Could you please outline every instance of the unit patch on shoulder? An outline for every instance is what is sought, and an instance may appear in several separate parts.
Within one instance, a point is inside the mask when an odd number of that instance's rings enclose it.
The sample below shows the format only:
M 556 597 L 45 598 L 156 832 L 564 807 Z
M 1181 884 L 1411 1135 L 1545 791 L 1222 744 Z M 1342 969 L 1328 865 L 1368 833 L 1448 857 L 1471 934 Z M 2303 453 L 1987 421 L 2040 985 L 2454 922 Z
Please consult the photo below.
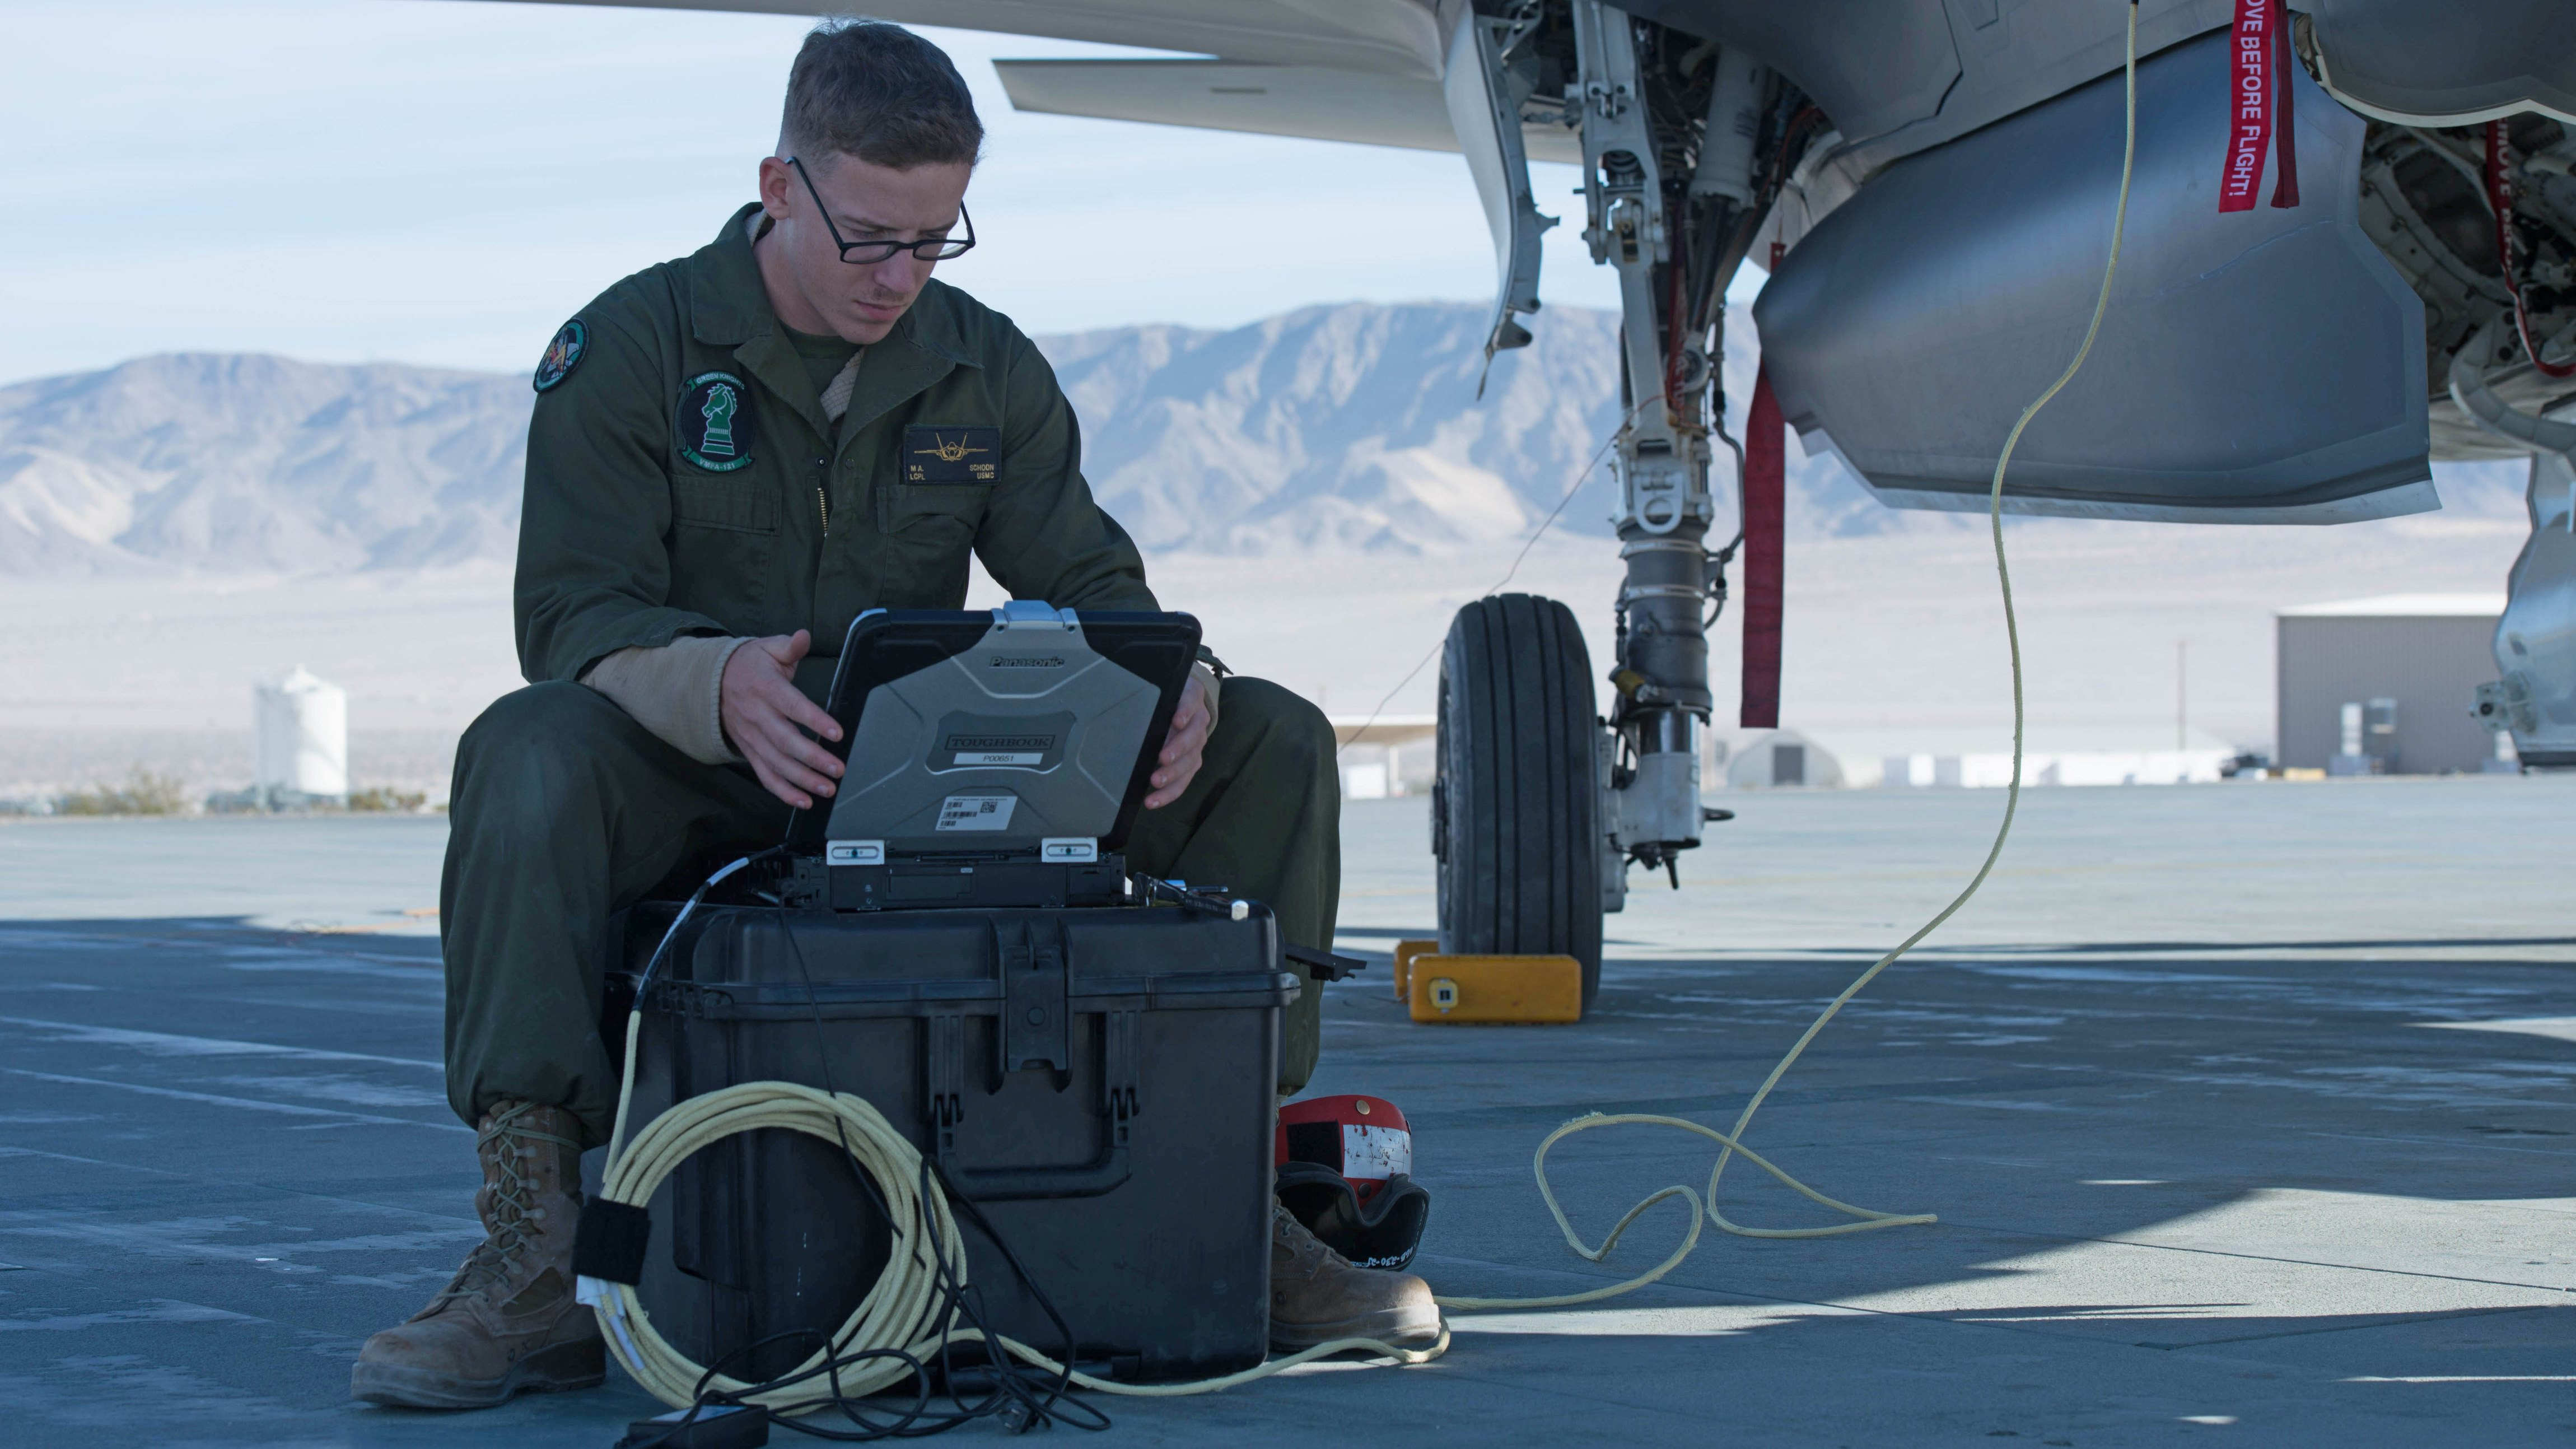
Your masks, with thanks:
M 753 462 L 752 445 L 757 432 L 752 393 L 737 376 L 721 371 L 698 374 L 683 384 L 674 414 L 676 445 L 681 458 L 701 469 L 719 473 L 739 470 Z
M 587 346 L 587 333 L 584 323 L 577 318 L 566 322 L 551 341 L 532 376 L 533 389 L 541 394 L 566 380 L 585 354 Z
M 1001 429 L 995 426 L 907 426 L 904 435 L 903 482 L 915 484 L 991 484 L 997 480 Z

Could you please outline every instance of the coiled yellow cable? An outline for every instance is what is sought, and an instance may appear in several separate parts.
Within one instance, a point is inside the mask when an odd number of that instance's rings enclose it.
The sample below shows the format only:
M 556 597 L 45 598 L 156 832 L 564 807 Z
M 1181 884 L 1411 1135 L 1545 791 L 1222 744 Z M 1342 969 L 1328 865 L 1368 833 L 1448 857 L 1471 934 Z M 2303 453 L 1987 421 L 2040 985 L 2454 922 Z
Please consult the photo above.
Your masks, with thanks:
M 951 1284 L 971 1282 L 955 1218 L 935 1178 L 921 1195 L 921 1153 L 864 1098 L 777 1081 L 748 1082 L 684 1100 L 659 1115 L 629 1143 L 623 1137 L 641 1021 L 640 1006 L 629 1018 L 619 1120 L 600 1196 L 610 1201 L 643 1208 L 664 1179 L 692 1154 L 736 1133 L 770 1127 L 798 1131 L 845 1148 L 884 1195 L 894 1235 L 887 1267 L 826 1346 L 780 1378 L 797 1382 L 740 1400 L 786 1414 L 818 1409 L 835 1398 L 856 1398 L 913 1378 L 913 1369 L 897 1358 L 867 1358 L 834 1373 L 821 1372 L 828 1361 L 891 1348 L 925 1363 L 945 1344 L 983 1342 L 986 1334 L 960 1326 L 931 1247 L 936 1242 Z M 734 1395 L 753 1385 L 705 1369 L 663 1339 L 631 1285 L 590 1284 L 594 1309 L 612 1353 L 633 1380 L 667 1404 L 685 1408 L 706 1388 Z M 1398 1363 L 1425 1363 L 1447 1349 L 1446 1327 L 1428 1348 L 1405 1348 L 1366 1338 L 1335 1339 L 1227 1376 L 1184 1383 L 1132 1385 L 1073 1371 L 1030 1345 L 999 1335 L 994 1341 L 1020 1360 L 1093 1391 L 1137 1397 L 1168 1397 L 1214 1392 L 1334 1354 L 1363 1350 Z

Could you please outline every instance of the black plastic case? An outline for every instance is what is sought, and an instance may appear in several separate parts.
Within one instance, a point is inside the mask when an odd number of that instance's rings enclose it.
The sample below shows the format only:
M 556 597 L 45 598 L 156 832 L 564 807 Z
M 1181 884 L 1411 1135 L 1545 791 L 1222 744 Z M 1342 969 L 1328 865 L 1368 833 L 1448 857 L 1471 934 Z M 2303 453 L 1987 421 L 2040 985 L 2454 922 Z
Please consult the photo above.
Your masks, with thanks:
M 648 990 L 630 1120 L 639 1127 L 679 1098 L 768 1078 L 856 1093 L 873 1104 L 977 1202 L 1072 1328 L 1077 1359 L 1124 1377 L 1173 1378 L 1229 1373 L 1265 1358 L 1278 1014 L 1299 992 L 1266 908 L 1239 920 L 1162 905 L 1064 909 L 916 909 L 857 914 L 744 906 L 700 907 Z M 640 1292 L 660 1331 L 701 1364 L 786 1329 L 836 1330 L 875 1279 L 888 1251 L 885 1226 L 838 1149 L 801 1134 L 766 1129 L 719 1142 L 676 1171 L 652 1203 L 653 1233 Z M 994 1245 L 970 1226 L 966 1257 L 990 1327 L 1057 1355 L 1063 1342 Z M 674 908 L 646 904 L 628 918 L 625 960 L 640 969 Z M 752 1379 L 792 1369 L 812 1341 L 773 1345 L 730 1373 Z M 609 1011 L 622 1024 L 632 971 L 611 978 Z

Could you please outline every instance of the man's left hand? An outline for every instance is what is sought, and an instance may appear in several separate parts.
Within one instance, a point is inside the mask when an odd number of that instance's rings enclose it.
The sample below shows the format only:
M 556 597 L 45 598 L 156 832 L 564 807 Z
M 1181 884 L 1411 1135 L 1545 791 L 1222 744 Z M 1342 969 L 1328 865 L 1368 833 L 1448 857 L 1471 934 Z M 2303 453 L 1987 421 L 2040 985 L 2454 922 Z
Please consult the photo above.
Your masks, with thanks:
M 1213 724 L 1207 704 L 1203 677 L 1195 669 L 1185 684 L 1155 770 L 1149 779 L 1152 791 L 1143 802 L 1145 809 L 1158 809 L 1181 797 L 1201 767 L 1204 750 Z

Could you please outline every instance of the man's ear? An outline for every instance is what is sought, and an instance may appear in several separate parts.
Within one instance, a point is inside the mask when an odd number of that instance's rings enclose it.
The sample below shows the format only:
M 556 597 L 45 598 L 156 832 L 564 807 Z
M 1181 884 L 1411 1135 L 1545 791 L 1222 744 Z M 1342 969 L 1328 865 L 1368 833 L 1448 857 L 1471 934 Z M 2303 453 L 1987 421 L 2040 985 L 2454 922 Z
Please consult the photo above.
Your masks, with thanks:
M 766 214 L 773 220 L 783 221 L 790 216 L 789 198 L 795 179 L 787 162 L 775 155 L 760 160 L 758 171 L 760 200 Z

